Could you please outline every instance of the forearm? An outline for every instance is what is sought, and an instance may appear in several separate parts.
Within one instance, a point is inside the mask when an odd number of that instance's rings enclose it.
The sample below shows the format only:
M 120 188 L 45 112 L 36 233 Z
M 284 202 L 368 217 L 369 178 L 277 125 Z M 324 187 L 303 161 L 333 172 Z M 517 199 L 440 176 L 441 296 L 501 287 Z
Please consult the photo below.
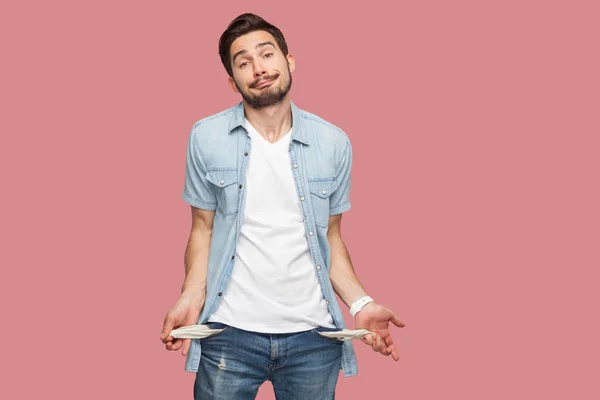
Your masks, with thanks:
M 206 290 L 209 251 L 212 234 L 212 230 L 206 229 L 191 232 L 185 252 L 184 262 L 185 266 L 185 278 L 182 287 L 182 294 L 184 292 L 204 295 Z
M 362 297 L 367 295 L 366 291 L 356 275 L 347 249 L 340 235 L 328 235 L 328 239 L 330 246 L 330 280 L 335 291 L 346 305 L 350 308 L 353 303 Z

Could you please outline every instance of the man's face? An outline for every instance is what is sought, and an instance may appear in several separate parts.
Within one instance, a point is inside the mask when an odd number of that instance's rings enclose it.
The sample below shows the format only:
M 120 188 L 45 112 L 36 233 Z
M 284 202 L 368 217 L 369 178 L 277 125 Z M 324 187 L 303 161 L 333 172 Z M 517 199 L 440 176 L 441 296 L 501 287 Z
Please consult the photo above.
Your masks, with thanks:
M 231 45 L 230 53 L 233 76 L 230 81 L 233 90 L 241 94 L 246 103 L 255 109 L 259 109 L 280 103 L 286 96 L 291 88 L 292 80 L 291 73 L 295 67 L 293 55 L 284 56 L 272 35 L 264 31 L 255 31 L 237 38 Z

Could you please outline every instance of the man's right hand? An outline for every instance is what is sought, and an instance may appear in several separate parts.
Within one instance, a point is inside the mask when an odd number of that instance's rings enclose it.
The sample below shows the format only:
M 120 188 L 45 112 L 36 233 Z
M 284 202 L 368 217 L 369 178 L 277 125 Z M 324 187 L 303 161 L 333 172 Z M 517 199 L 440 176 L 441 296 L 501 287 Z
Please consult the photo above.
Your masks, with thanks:
M 161 341 L 166 344 L 166 349 L 170 351 L 176 351 L 182 348 L 182 355 L 186 357 L 191 345 L 191 339 L 176 339 L 169 333 L 174 329 L 184 326 L 193 325 L 197 324 L 199 317 L 205 301 L 205 294 L 191 293 L 184 292 L 165 317 L 161 337 Z

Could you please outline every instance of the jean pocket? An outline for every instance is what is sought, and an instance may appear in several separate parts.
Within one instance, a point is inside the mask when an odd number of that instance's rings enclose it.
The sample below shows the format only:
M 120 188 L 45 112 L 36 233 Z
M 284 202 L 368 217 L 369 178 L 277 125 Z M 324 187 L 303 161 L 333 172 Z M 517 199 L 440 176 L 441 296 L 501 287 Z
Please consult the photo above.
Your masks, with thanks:
M 205 339 L 214 337 L 219 335 L 223 333 L 228 327 L 227 325 L 214 322 L 210 323 L 186 326 L 175 329 L 171 331 L 170 335 L 176 338 L 187 339 L 185 338 L 194 339 Z
M 327 338 L 332 340 L 345 341 L 349 341 L 357 339 L 362 339 L 365 335 L 374 333 L 366 329 L 356 329 L 352 330 L 348 329 L 322 328 L 315 328 L 314 331 L 320 335 Z
M 341 330 L 337 328 L 332 328 L 318 327 L 311 330 L 311 331 L 316 334 L 321 338 L 327 341 L 338 344 L 342 344 L 345 340 L 343 338 L 339 338 L 336 336 L 336 332 L 341 332 Z
M 222 334 L 226 331 L 227 331 L 230 326 L 219 322 L 208 322 L 203 325 L 214 331 L 204 338 L 202 339 L 211 339 Z

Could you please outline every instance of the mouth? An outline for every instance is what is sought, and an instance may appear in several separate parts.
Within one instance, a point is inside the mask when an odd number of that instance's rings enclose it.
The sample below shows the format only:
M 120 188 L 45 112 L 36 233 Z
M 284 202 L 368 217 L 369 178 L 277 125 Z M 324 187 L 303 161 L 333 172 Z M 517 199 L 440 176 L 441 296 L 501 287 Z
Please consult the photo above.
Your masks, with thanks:
M 263 80 L 261 81 L 257 84 L 253 86 L 253 88 L 258 89 L 260 89 L 265 88 L 269 86 L 274 82 L 276 78 L 268 80 Z

